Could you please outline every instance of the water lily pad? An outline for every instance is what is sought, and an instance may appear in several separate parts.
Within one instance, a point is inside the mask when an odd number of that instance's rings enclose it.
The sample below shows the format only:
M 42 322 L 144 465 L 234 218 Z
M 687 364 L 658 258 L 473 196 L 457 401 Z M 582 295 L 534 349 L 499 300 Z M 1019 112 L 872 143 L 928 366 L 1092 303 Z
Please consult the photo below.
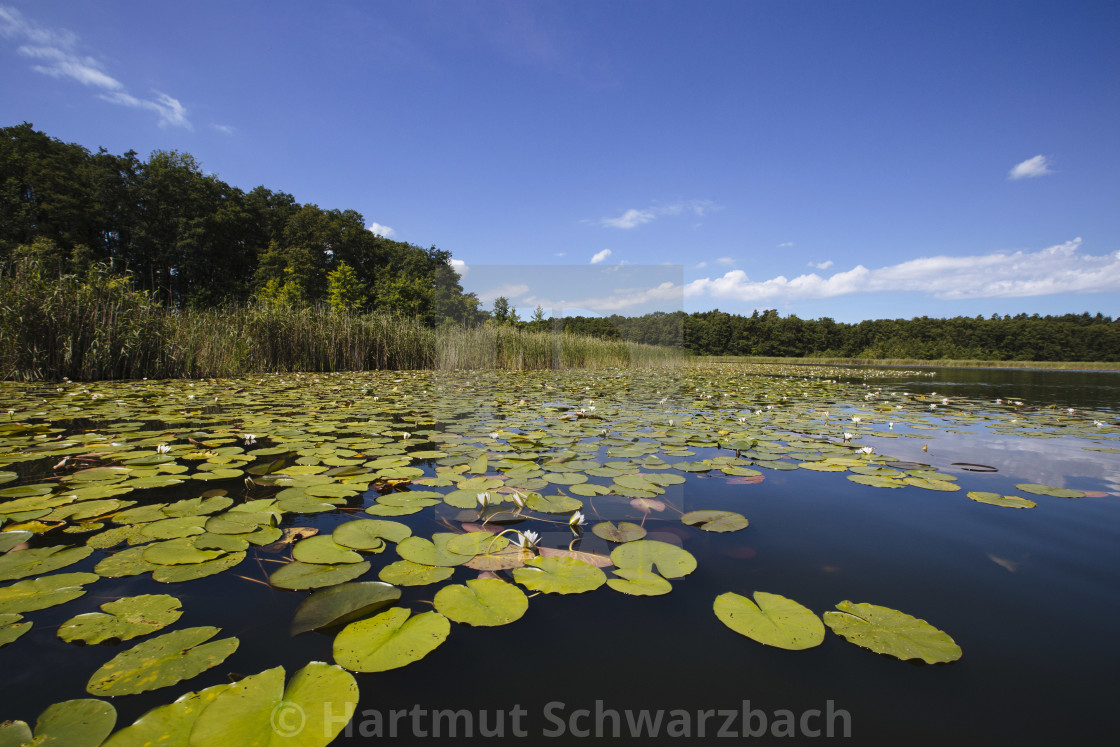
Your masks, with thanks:
M 219 632 L 219 627 L 203 626 L 174 631 L 142 642 L 114 657 L 94 673 L 87 684 L 87 691 L 95 695 L 112 696 L 134 694 L 173 685 L 218 665 L 238 648 L 238 638 L 228 638 L 207 642 Z
M 623 543 L 641 539 L 647 535 L 646 530 L 639 525 L 629 522 L 621 522 L 617 525 L 611 522 L 602 522 L 594 525 L 591 530 L 595 535 L 611 542 Z
M 702 531 L 717 532 L 732 532 L 746 528 L 749 524 L 748 520 L 740 514 L 735 512 L 718 510 L 700 510 L 687 513 L 681 516 L 681 521 L 687 525 L 698 526 Z
M 896 610 L 871 604 L 844 601 L 836 605 L 839 611 L 829 611 L 824 614 L 824 623 L 836 633 L 852 643 L 879 653 L 905 660 L 920 659 L 930 664 L 951 662 L 961 658 L 961 649 L 949 635 L 922 620 Z
M 103 558 L 94 568 L 94 572 L 103 577 L 116 578 L 138 575 L 154 570 L 157 566 L 144 559 L 145 546 L 135 546 L 114 553 Z
M 89 547 L 74 547 L 53 546 L 49 547 L 14 550 L 0 556 L 0 581 L 15 580 L 48 573 L 66 567 L 86 558 L 92 553 L 93 549 Z
M 714 602 L 714 611 L 719 620 L 736 632 L 764 644 L 790 650 L 802 650 L 820 645 L 824 641 L 825 627 L 816 614 L 798 603 L 782 596 L 759 591 L 754 593 L 754 600 L 732 592 L 719 595 Z
M 238 565 L 245 559 L 247 553 L 243 551 L 226 554 L 205 562 L 187 565 L 167 566 L 153 566 L 153 580 L 162 583 L 175 583 L 188 581 L 215 575 Z
M 357 705 L 359 691 L 355 678 L 339 666 L 318 662 L 311 662 L 294 674 L 284 687 L 285 669 L 278 667 L 244 678 L 220 692 L 211 704 L 201 711 L 190 733 L 191 743 L 201 745 L 259 745 L 263 747 L 322 747 L 332 742 L 348 723 Z
M 613 550 L 610 557 L 613 563 L 620 568 L 633 569 L 649 571 L 655 568 L 663 577 L 671 579 L 686 576 L 698 567 L 695 557 L 676 545 L 656 540 L 647 540 L 643 539 L 621 545 Z
M 474 626 L 495 626 L 507 624 L 521 618 L 528 609 L 528 599 L 518 587 L 499 579 L 471 579 L 466 581 L 466 585 L 450 585 L 442 587 L 435 595 L 434 604 L 436 610 L 453 621 Z
M 1058 488 L 1042 484 L 1026 483 L 1016 485 L 1017 489 L 1033 494 L 1044 495 L 1055 497 L 1068 498 L 1078 498 L 1085 497 L 1085 492 L 1070 489 Z
M 450 624 L 447 618 L 435 611 L 412 615 L 407 609 L 395 607 L 372 618 L 351 623 L 335 637 L 333 651 L 336 662 L 347 669 L 359 672 L 380 672 L 402 667 L 421 659 L 445 641 L 450 631 Z
M 18 582 L 0 589 L 0 613 L 20 613 L 44 609 L 65 603 L 83 595 L 86 591 L 83 586 L 99 580 L 101 576 L 91 573 L 62 573 Z
M 607 583 L 610 588 L 626 594 L 640 596 L 655 596 L 669 593 L 672 589 L 671 583 L 661 576 L 650 571 L 620 568 L 614 571 L 615 578 L 608 578 Z
M 487 553 L 499 552 L 509 544 L 509 540 L 503 536 L 497 536 L 487 531 L 474 531 L 452 537 L 446 542 L 445 547 L 448 552 L 460 555 L 474 556 Z
M 290 634 L 294 636 L 304 632 L 341 625 L 371 614 L 398 601 L 401 595 L 399 588 L 383 582 L 349 582 L 315 591 L 298 606 L 290 627 Z
M 902 480 L 884 476 L 872 475 L 855 474 L 847 476 L 847 479 L 853 482 L 874 487 L 883 488 L 900 488 L 905 487 L 907 483 L 903 482 Z
M 379 552 L 384 546 L 385 540 L 398 543 L 410 536 L 412 531 L 410 527 L 398 522 L 378 520 L 359 519 L 342 524 L 336 527 L 333 533 L 334 540 L 340 545 L 358 550 Z
M 47 707 L 38 717 L 33 736 L 24 722 L 16 722 L 26 731 L 17 739 L 10 739 L 15 730 L 0 729 L 0 745 L 64 745 L 68 747 L 99 747 L 116 725 L 117 714 L 115 708 L 105 701 L 94 699 L 76 699 L 53 704 Z
M 606 577 L 601 569 L 585 561 L 570 557 L 551 557 L 541 556 L 528 561 L 525 566 L 513 570 L 515 582 L 533 591 L 558 594 L 571 594 L 588 592 L 598 588 L 605 583 Z
M 156 745 L 187 745 L 193 727 L 199 717 L 219 694 L 233 685 L 219 684 L 197 692 L 188 692 L 172 703 L 154 708 L 146 712 L 131 725 L 113 734 L 101 747 L 152 747 Z
M 3 646 L 17 639 L 29 630 L 32 626 L 32 622 L 23 620 L 21 615 L 14 613 L 0 613 L 0 646 Z
M 971 500 L 991 505 L 1021 509 L 1026 508 L 1034 508 L 1037 504 L 1033 501 L 1017 496 L 1004 496 L 998 493 L 977 491 L 972 491 L 967 493 L 967 497 Z
M 378 576 L 382 581 L 399 586 L 421 586 L 439 582 L 451 577 L 454 573 L 454 568 L 447 566 L 433 566 L 416 563 L 408 560 L 400 560 L 385 566 L 379 572 Z
M 126 597 L 100 605 L 102 612 L 82 614 L 72 618 L 62 624 L 57 632 L 60 639 L 70 642 L 81 641 L 92 645 L 112 639 L 124 641 L 157 631 L 177 621 L 182 613 L 180 600 L 170 595 L 160 594 Z
M 421 565 L 434 566 L 454 566 L 462 564 L 470 560 L 473 555 L 456 553 L 447 550 L 444 543 L 457 535 L 451 533 L 437 533 L 433 539 L 442 539 L 439 544 L 425 538 L 414 536 L 407 537 L 397 544 L 397 552 L 401 558 Z M 440 534 L 445 536 L 440 538 Z
M 570 514 L 574 511 L 579 510 L 583 505 L 582 501 L 564 495 L 544 496 L 537 494 L 530 494 L 527 500 L 527 505 L 531 510 L 543 513 L 556 514 Z
M 13 530 L 6 530 L 0 533 L 0 553 L 5 553 L 30 539 L 33 535 L 31 531 Z
M 222 556 L 225 552 L 218 550 L 206 550 L 197 548 L 190 537 L 168 540 L 148 545 L 143 554 L 143 559 L 149 563 L 160 565 L 189 565 L 203 563 Z
M 362 562 L 362 555 L 335 542 L 331 535 L 319 535 L 301 540 L 294 545 L 292 551 L 292 557 L 296 560 L 304 563 L 327 564 L 334 564 L 357 563 Z
M 956 483 L 945 480 L 913 477 L 908 477 L 903 480 L 906 484 L 929 490 L 948 492 L 959 491 L 961 488 Z
M 353 580 L 368 571 L 370 567 L 369 562 L 348 563 L 335 565 L 306 563 L 298 561 L 294 561 L 273 572 L 269 579 L 270 584 L 278 588 L 294 590 L 301 590 L 326 587 Z

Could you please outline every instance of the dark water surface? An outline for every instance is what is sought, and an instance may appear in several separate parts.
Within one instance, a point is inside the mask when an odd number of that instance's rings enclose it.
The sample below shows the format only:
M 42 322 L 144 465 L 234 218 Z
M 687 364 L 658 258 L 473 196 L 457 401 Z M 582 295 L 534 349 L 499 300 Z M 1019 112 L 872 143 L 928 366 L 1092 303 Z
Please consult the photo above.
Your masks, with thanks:
M 573 744 L 616 733 L 648 743 L 735 739 L 834 732 L 868 744 L 1086 744 L 1115 739 L 1120 648 L 1120 454 L 1084 449 L 1118 444 L 1081 437 L 1038 438 L 990 430 L 983 421 L 934 430 L 878 427 L 860 442 L 899 460 L 919 462 L 959 478 L 960 492 L 874 488 L 847 481 L 843 474 L 761 469 L 766 480 L 748 485 L 717 472 L 691 475 L 660 498 L 682 510 L 729 509 L 749 518 L 748 529 L 726 534 L 699 532 L 680 523 L 677 512 L 651 513 L 644 523 L 653 538 L 677 542 L 697 558 L 698 568 L 661 597 L 631 597 L 604 587 L 584 595 L 535 595 L 523 620 L 494 629 L 455 625 L 447 642 L 423 660 L 398 670 L 357 676 L 362 696 L 353 723 L 338 743 L 369 744 L 393 734 L 400 743 L 421 743 L 452 729 L 443 708 L 459 711 L 456 740 L 498 724 L 508 740 Z M 289 638 L 286 627 L 305 592 L 285 592 L 262 583 L 284 557 L 256 550 L 232 572 L 169 587 L 146 578 L 103 579 L 82 602 L 26 614 L 36 625 L 24 638 L 0 650 L 0 717 L 30 721 L 53 701 L 84 697 L 88 674 L 136 640 L 117 646 L 76 646 L 57 639 L 54 628 L 77 612 L 125 594 L 170 593 L 182 598 L 185 613 L 175 626 L 215 625 L 240 639 L 240 648 L 225 664 L 171 688 L 113 699 L 121 726 L 182 694 L 282 663 L 290 674 L 311 660 L 332 662 L 332 636 L 316 632 Z M 875 654 L 828 632 L 821 647 L 795 652 L 766 647 L 727 629 L 711 611 L 714 598 L 727 591 L 780 593 L 821 614 L 845 599 L 903 610 L 951 634 L 964 652 L 959 662 L 926 666 Z M 953 407 L 980 411 L 997 398 L 1022 401 L 1033 407 L 1090 410 L 1114 424 L 1120 404 L 1120 373 L 938 369 L 932 375 L 902 372 L 869 382 L 871 390 L 951 397 Z M 1037 507 L 1019 511 L 967 500 L 966 490 L 1025 496 L 1015 486 L 1028 481 L 1090 492 L 1077 500 L 1036 495 Z M 459 509 L 442 506 L 399 519 L 423 537 L 442 530 L 439 517 L 460 517 Z M 588 519 L 641 520 L 608 498 L 584 499 Z M 407 587 L 400 603 L 423 612 L 437 587 Z M 358 516 L 334 513 L 284 520 L 325 529 Z M 370 558 L 374 567 L 362 580 L 375 580 L 378 568 L 397 559 L 392 549 Z M 628 720 L 634 717 L 662 718 L 659 738 Z M 609 553 L 609 545 L 587 532 L 580 550 Z M 542 544 L 563 548 L 571 538 L 567 531 L 546 534 Z M 694 448 L 690 461 L 727 454 L 728 449 Z M 100 552 L 66 571 L 92 570 Z M 460 566 L 451 581 L 459 583 L 478 574 Z M 997 471 L 973 472 L 960 464 L 984 465 Z

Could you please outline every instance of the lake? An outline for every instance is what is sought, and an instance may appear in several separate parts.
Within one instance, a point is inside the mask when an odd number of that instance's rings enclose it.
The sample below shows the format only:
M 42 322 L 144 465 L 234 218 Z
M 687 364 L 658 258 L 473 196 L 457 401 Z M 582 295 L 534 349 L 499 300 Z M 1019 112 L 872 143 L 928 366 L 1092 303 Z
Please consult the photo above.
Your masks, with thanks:
M 524 372 L 387 372 L 258 376 L 241 380 L 2 384 L 10 420 L 0 427 L 0 532 L 27 531 L 0 548 L 0 613 L 23 615 L 0 625 L 33 624 L 0 650 L 3 679 L 0 718 L 34 722 L 51 703 L 92 697 L 86 686 L 105 663 L 144 641 L 194 627 L 215 626 L 238 647 L 219 662 L 161 688 L 99 697 L 116 710 L 118 729 L 183 695 L 283 665 L 289 677 L 313 660 L 333 664 L 340 626 L 290 635 L 289 624 L 310 592 L 277 587 L 378 580 L 388 566 L 447 550 L 446 537 L 422 549 L 416 538 L 497 530 L 534 530 L 563 570 L 527 555 L 479 551 L 442 564 L 450 576 L 426 585 L 399 585 L 401 610 L 461 614 L 436 593 L 480 577 L 489 561 L 496 576 L 528 597 L 526 611 L 511 623 L 487 627 L 451 621 L 445 640 L 405 667 L 354 674 L 360 692 L 354 719 L 335 742 L 359 744 L 386 735 L 407 743 L 467 732 L 568 743 L 598 736 L 681 738 L 848 735 L 862 741 L 1068 743 L 1103 741 L 1112 734 L 1113 673 L 1120 664 L 1114 633 L 1120 597 L 1120 373 L 760 366 L 718 363 L 698 368 Z M 960 647 L 959 659 L 933 664 L 856 645 L 820 623 L 852 618 L 836 610 L 845 601 L 882 606 L 928 622 Z M 718 596 L 778 594 L 811 611 L 825 631 L 820 644 L 795 651 L 766 645 L 728 627 L 712 609 Z M 183 607 L 176 621 L 131 640 L 82 644 L 59 639 L 66 623 L 117 598 L 173 594 Z M 310 528 L 322 537 L 351 522 L 370 519 L 404 524 L 413 535 L 335 562 L 355 545 L 285 538 L 285 529 Z M 63 573 L 83 573 L 84 594 L 38 610 L 13 586 Z M 579 594 L 535 590 L 580 575 L 590 559 L 613 581 Z M 604 537 L 604 522 L 641 526 L 644 562 Z M 62 567 L 36 566 L 27 550 L 86 546 L 94 551 Z M 303 728 L 307 713 L 262 710 L 274 729 Z M 720 511 L 724 522 L 703 530 L 697 511 Z M 587 519 L 578 533 L 567 525 L 575 505 Z M 477 508 L 478 492 L 491 496 L 488 510 Z M 286 581 L 293 567 L 312 581 Z

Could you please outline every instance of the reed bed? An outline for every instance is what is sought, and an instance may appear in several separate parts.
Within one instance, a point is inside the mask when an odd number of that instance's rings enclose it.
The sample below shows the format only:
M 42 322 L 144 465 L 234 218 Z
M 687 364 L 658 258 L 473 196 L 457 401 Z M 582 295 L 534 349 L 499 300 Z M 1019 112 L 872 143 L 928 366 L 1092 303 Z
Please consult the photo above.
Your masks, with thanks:
M 848 365 L 926 367 L 996 368 L 1015 369 L 1093 370 L 1112 371 L 1120 371 L 1120 362 L 1033 361 L 973 359 L 852 358 L 840 357 L 776 357 L 754 356 L 710 356 L 696 359 L 697 361 L 714 362 L 734 362 L 774 364 L 819 365 L 825 366 Z
M 266 372 L 366 370 L 377 369 L 532 369 L 671 365 L 686 359 L 681 350 L 597 339 L 575 334 L 531 331 L 508 325 L 430 329 L 411 319 L 372 313 L 346 313 L 322 306 L 297 308 L 263 304 L 169 310 L 144 293 L 131 290 L 127 280 L 96 267 L 86 278 L 49 276 L 30 261 L 0 271 L 0 375 L 7 379 L 46 379 L 203 378 Z

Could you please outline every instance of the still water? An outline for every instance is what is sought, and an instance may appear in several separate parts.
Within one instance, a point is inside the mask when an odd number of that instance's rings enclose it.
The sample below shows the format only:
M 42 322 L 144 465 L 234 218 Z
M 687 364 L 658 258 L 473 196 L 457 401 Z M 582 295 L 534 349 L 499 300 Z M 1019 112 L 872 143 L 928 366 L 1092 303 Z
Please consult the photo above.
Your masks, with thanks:
M 697 558 L 697 568 L 663 596 L 635 598 L 603 587 L 587 594 L 533 596 L 524 619 L 495 629 L 455 625 L 448 641 L 422 660 L 393 671 L 356 675 L 362 693 L 354 720 L 336 743 L 363 744 L 388 735 L 406 744 L 485 730 L 512 740 L 577 744 L 601 736 L 659 743 L 705 739 L 846 734 L 863 743 L 1101 743 L 1113 736 L 1120 652 L 1115 633 L 1120 610 L 1120 373 L 961 370 L 891 371 L 869 378 L 863 370 L 744 372 L 703 374 L 714 399 L 694 399 L 696 379 L 685 377 L 655 394 L 636 382 L 615 396 L 601 380 L 596 402 L 604 420 L 640 400 L 650 433 L 636 442 L 670 440 L 673 427 L 725 418 L 727 430 L 769 417 L 766 401 L 783 404 L 776 391 L 750 392 L 750 378 L 778 380 L 789 398 L 811 386 L 817 400 L 801 409 L 804 428 L 783 420 L 778 430 L 842 445 L 846 428 L 884 464 L 906 469 L 919 465 L 956 478 L 962 490 L 881 489 L 848 481 L 844 474 L 780 468 L 753 460 L 764 479 L 748 480 L 717 471 L 691 472 L 659 498 L 673 509 L 643 516 L 617 495 L 583 499 L 588 521 L 641 521 L 651 538 L 677 543 Z M 120 727 L 182 694 L 281 664 L 290 674 L 312 660 L 332 662 L 332 632 L 288 636 L 287 623 L 307 593 L 276 590 L 263 581 L 290 555 L 255 548 L 237 569 L 171 587 L 144 577 L 99 580 L 84 599 L 26 615 L 36 625 L 23 639 L 0 649 L 0 718 L 29 721 L 54 701 L 83 697 L 87 677 L 126 644 L 78 646 L 61 642 L 53 632 L 65 619 L 119 596 L 169 592 L 182 599 L 185 613 L 175 626 L 215 625 L 240 639 L 240 649 L 223 665 L 172 687 L 113 699 Z M 748 596 L 759 590 L 790 597 L 819 615 L 846 599 L 902 610 L 949 633 L 964 651 L 960 661 L 939 665 L 905 662 L 855 646 L 830 632 L 819 647 L 793 652 L 761 645 L 726 628 L 711 611 L 714 598 L 729 591 Z M 594 376 L 572 382 L 555 373 L 551 383 L 525 382 L 522 392 L 545 386 L 554 412 L 571 412 L 594 394 Z M 749 528 L 723 535 L 682 525 L 679 511 L 726 508 L 749 518 Z M 476 512 L 442 505 L 399 519 L 423 537 L 474 517 Z M 377 497 L 370 492 L 346 510 L 284 517 L 284 525 L 313 526 L 327 533 Z M 507 416 L 506 400 L 489 392 L 467 418 L 487 429 Z M 968 490 L 1031 497 L 1038 505 L 1023 511 L 968 500 Z M 400 606 L 430 610 L 435 587 L 405 587 Z M 730 456 L 734 449 L 690 445 L 691 456 L 662 456 L 669 463 Z M 1022 493 L 1024 482 L 1086 492 L 1075 499 Z M 567 548 L 573 535 L 560 524 L 544 526 L 542 545 Z M 576 549 L 608 555 L 613 546 L 586 531 Z M 397 557 L 391 549 L 371 559 L 368 581 Z M 579 458 L 610 463 L 609 447 L 585 447 Z M 794 465 L 808 458 L 804 441 L 780 460 Z M 65 571 L 92 571 L 101 551 Z M 459 566 L 449 582 L 460 583 L 478 573 Z M 425 380 L 424 391 L 438 397 L 440 380 Z M 727 408 L 719 388 L 738 389 Z M 434 475 L 434 460 L 418 460 L 427 475 Z M 198 495 L 177 485 L 173 499 Z M 144 500 L 169 500 L 148 489 Z M 456 380 L 450 390 L 478 383 Z

